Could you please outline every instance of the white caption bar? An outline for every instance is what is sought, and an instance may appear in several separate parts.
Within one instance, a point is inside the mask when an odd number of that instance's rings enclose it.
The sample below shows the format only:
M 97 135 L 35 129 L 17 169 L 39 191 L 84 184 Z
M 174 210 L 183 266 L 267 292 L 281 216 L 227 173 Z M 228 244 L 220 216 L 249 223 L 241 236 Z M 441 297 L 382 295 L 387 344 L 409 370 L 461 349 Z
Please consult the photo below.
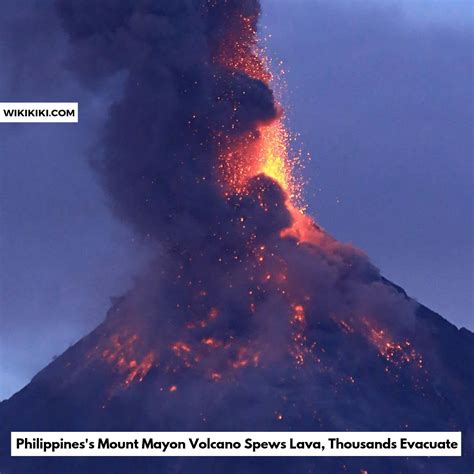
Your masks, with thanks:
M 78 102 L 0 102 L 0 123 L 78 123 Z
M 293 456 L 368 456 L 461 456 L 461 432 L 11 432 L 11 456 L 184 456 L 221 456 Z

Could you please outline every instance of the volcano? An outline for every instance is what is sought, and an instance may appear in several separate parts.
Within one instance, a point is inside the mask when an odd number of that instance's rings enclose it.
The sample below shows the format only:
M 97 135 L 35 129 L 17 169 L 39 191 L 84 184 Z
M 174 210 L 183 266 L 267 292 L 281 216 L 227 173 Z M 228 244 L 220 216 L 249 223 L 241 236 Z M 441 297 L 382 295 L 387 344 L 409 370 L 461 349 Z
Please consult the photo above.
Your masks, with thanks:
M 98 0 L 94 2 L 56 1 L 56 9 L 70 41 L 68 67 L 85 85 L 100 89 L 112 76 L 123 82 L 121 97 L 110 108 L 100 143 L 103 154 L 95 167 L 114 214 L 159 248 L 148 268 L 125 296 L 115 298 L 104 322 L 39 373 L 24 389 L 0 405 L 2 459 L 0 465 L 2 473 L 217 472 L 413 472 L 454 473 L 473 472 L 474 335 L 466 329 L 459 329 L 411 298 L 400 288 L 385 279 L 362 251 L 334 239 L 306 214 L 298 172 L 299 154 L 292 151 L 293 137 L 287 129 L 284 111 L 272 87 L 278 79 L 256 37 L 260 6 L 258 0 Z M 8 457 L 10 431 L 463 431 L 463 458 L 199 459 L 12 459 Z

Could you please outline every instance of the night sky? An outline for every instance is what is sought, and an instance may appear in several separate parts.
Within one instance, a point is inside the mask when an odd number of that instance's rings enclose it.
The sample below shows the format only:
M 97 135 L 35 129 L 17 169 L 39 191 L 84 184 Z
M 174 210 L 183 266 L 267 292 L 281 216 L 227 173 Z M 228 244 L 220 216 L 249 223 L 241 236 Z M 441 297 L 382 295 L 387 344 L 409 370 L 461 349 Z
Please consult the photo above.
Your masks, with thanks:
M 403 286 L 410 295 L 459 326 L 472 327 L 472 161 L 473 147 L 472 34 L 473 17 L 470 2 L 394 2 L 265 0 L 264 5 L 264 32 L 273 34 L 269 43 L 272 56 L 284 61 L 287 71 L 290 128 L 301 133 L 303 148 L 313 156 L 305 170 L 307 203 L 320 224 L 338 239 L 354 243 L 368 253 L 386 277 Z M 20 389 L 35 373 L 104 318 L 111 296 L 122 294 L 147 260 L 148 243 L 136 240 L 129 230 L 112 218 L 87 160 L 101 153 L 95 142 L 105 116 L 105 108 L 120 92 L 120 76 L 103 87 L 84 90 L 63 67 L 68 46 L 48 1 L 39 2 L 6 0 L 0 25 L 0 97 L 5 100 L 80 101 L 80 125 L 13 124 L 0 126 L 1 220 L 1 301 L 2 332 L 0 350 L 2 377 L 0 399 Z

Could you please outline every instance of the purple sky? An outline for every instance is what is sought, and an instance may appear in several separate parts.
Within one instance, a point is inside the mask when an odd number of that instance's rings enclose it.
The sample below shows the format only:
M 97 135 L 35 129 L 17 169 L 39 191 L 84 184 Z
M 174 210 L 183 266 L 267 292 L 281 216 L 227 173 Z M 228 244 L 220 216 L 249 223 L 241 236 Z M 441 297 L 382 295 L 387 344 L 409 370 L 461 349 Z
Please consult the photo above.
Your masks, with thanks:
M 271 32 L 271 52 L 286 63 L 291 124 L 314 159 L 306 165 L 305 176 L 310 180 L 305 191 L 311 212 L 328 231 L 341 240 L 350 241 L 367 252 L 386 276 L 405 288 L 409 294 L 458 325 L 473 328 L 472 305 L 472 168 L 473 142 L 472 13 L 469 2 L 457 2 L 458 10 L 448 2 L 431 0 L 429 12 L 420 1 L 377 2 L 264 0 L 266 32 Z M 0 308 L 2 320 L 0 354 L 2 379 L 0 399 L 8 396 L 26 384 L 35 373 L 104 318 L 111 297 L 124 291 L 146 260 L 147 249 L 107 213 L 105 200 L 87 163 L 91 154 L 101 153 L 95 144 L 106 106 L 119 91 L 119 78 L 104 90 L 83 91 L 61 66 L 68 47 L 53 15 L 48 14 L 48 2 L 6 0 L 0 25 L 0 97 L 4 100 L 63 100 L 80 102 L 80 125 L 17 124 L 0 126 L 1 272 Z

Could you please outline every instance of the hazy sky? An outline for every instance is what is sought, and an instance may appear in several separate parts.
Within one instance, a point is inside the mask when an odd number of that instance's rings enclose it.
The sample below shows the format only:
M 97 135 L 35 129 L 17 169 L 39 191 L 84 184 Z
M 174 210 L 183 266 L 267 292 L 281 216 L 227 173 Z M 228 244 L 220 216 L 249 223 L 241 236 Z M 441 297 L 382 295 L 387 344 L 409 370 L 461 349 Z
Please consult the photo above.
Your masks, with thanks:
M 291 128 L 301 133 L 301 142 L 313 158 L 304 171 L 308 182 L 306 196 L 312 212 L 328 231 L 343 241 L 351 241 L 366 251 L 386 276 L 405 288 L 409 294 L 458 325 L 474 327 L 472 319 L 472 158 L 473 154 L 472 25 L 471 1 L 369 1 L 264 0 L 264 26 L 272 35 L 269 45 L 274 56 L 286 62 Z M 131 283 L 131 278 L 145 262 L 147 249 L 108 214 L 105 200 L 87 163 L 90 156 L 101 152 L 95 145 L 106 107 L 118 92 L 117 84 L 109 84 L 105 91 L 84 91 L 62 67 L 67 47 L 54 15 L 48 14 L 49 0 L 6 0 L 0 22 L 0 97 L 9 100 L 63 100 L 80 102 L 80 124 L 17 124 L 0 126 L 1 277 L 0 307 L 2 322 L 0 341 L 1 379 L 0 400 L 18 390 L 40 369 L 104 318 L 111 296 L 121 294 Z

